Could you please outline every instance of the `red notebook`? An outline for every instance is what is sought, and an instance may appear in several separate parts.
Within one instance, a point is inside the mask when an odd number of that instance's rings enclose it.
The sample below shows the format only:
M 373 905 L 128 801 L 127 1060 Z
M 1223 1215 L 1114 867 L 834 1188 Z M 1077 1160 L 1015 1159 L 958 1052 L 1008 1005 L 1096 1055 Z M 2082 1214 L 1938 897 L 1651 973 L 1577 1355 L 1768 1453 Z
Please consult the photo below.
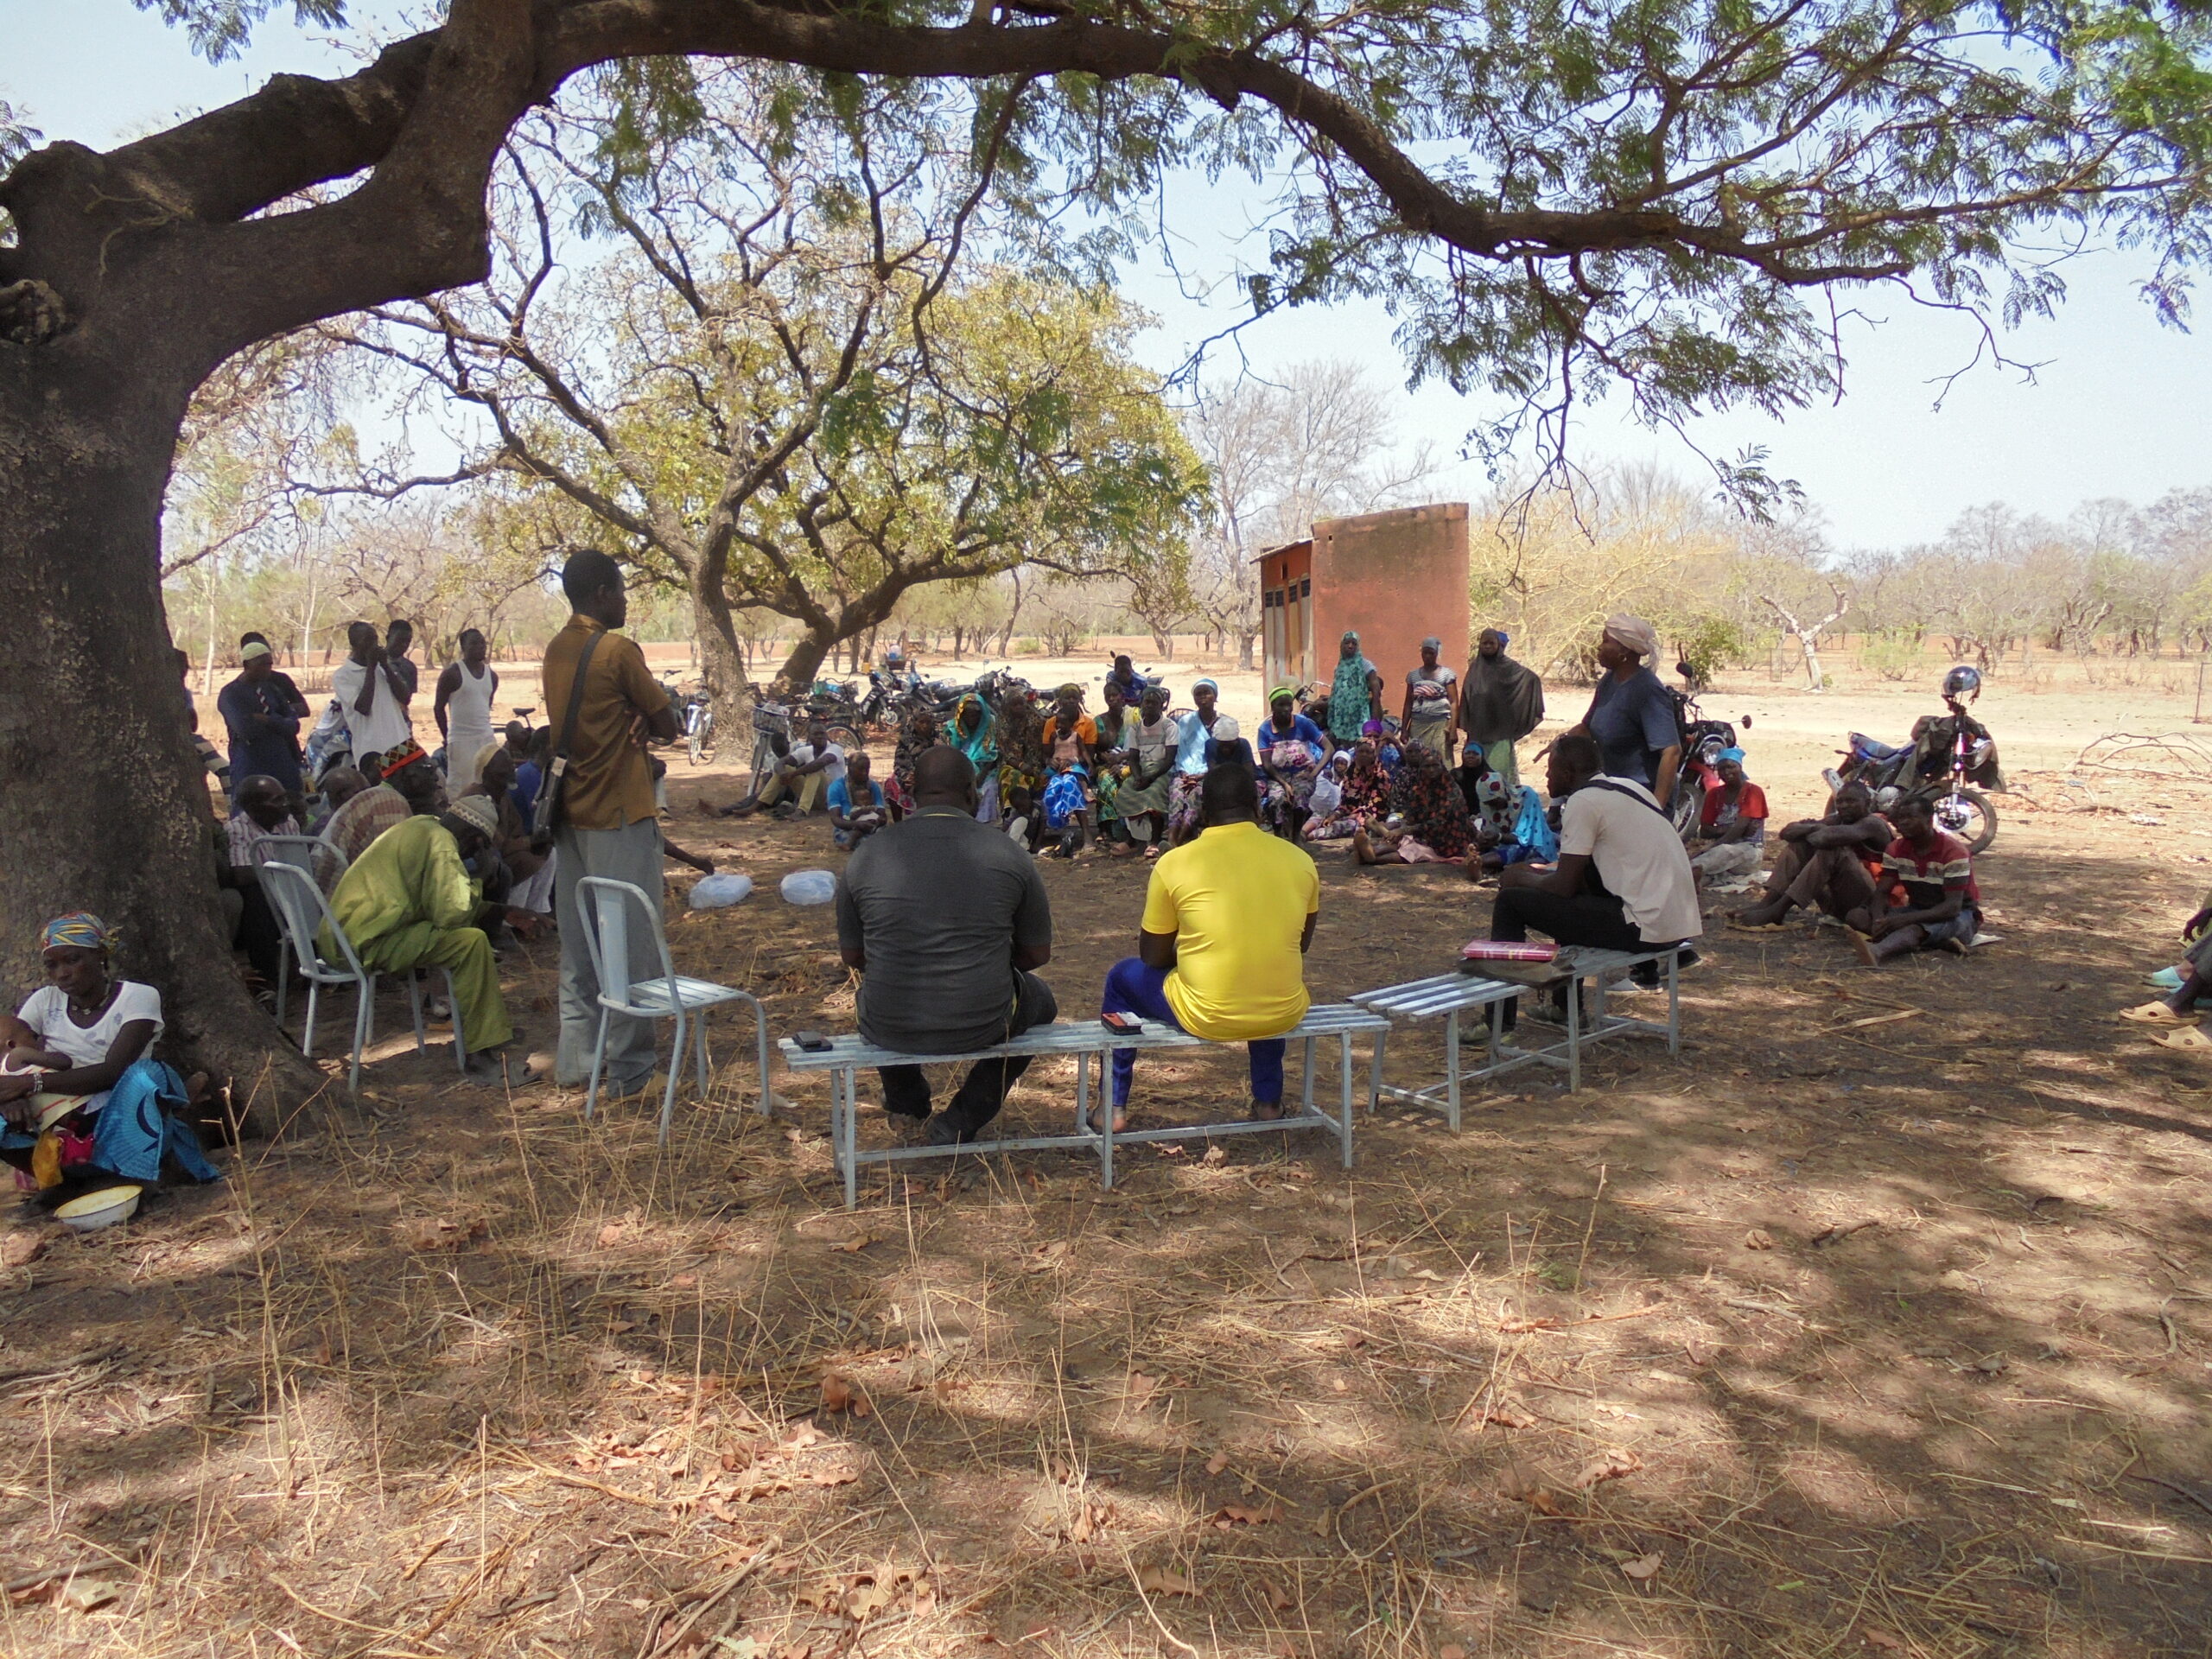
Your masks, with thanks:
M 1460 953 L 1463 960 L 1546 963 L 1555 959 L 1559 948 L 1556 944 L 1523 942 L 1509 942 L 1478 939 L 1465 944 Z

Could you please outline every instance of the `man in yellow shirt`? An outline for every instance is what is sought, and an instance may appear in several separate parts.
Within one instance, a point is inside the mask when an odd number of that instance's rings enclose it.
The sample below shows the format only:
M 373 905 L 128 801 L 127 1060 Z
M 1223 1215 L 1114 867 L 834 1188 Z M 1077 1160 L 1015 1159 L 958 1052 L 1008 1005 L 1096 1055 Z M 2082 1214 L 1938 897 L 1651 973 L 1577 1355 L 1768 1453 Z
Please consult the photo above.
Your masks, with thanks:
M 1319 915 L 1319 882 L 1314 862 L 1303 849 L 1259 828 L 1257 785 L 1248 764 L 1211 767 L 1202 779 L 1200 835 L 1160 858 L 1152 872 L 1141 925 L 1139 957 L 1116 963 L 1106 979 L 1101 1012 L 1130 1014 L 1167 1023 L 1207 1040 L 1248 1042 L 1253 1118 L 1269 1121 L 1282 1116 L 1284 1034 L 1297 1026 L 1310 1005 L 1301 970 Z M 1135 1050 L 1114 1051 L 1112 1103 L 1117 1130 L 1125 1123 Z

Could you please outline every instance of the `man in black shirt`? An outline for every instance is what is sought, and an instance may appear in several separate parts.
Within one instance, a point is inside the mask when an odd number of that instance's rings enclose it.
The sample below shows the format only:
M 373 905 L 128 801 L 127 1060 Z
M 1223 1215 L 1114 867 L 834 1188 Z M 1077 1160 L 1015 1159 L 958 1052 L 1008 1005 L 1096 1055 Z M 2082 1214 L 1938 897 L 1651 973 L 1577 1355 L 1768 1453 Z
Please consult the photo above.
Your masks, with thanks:
M 870 836 L 855 851 L 838 882 L 836 905 L 841 957 L 863 976 L 858 1000 L 859 1032 L 871 1043 L 907 1053 L 958 1054 L 991 1046 L 1057 1018 L 1057 1000 L 1034 971 L 1051 959 L 1052 928 L 1048 899 L 1033 861 L 995 827 L 976 822 L 977 790 L 973 766 L 957 748 L 941 745 L 924 752 L 915 763 L 913 813 Z M 1019 1058 L 977 1062 L 944 1112 L 928 1122 L 927 1141 L 936 1146 L 973 1141 L 996 1114 L 1029 1060 Z M 910 1120 L 930 1120 L 931 1096 L 921 1066 L 884 1067 L 880 1073 L 887 1111 Z

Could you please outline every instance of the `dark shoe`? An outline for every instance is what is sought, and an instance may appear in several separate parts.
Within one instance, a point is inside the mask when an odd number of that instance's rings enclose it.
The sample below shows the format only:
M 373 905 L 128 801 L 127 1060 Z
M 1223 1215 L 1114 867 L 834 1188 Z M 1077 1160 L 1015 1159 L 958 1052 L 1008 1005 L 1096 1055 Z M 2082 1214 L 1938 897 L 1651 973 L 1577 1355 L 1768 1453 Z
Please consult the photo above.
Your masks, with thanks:
M 481 1050 L 468 1054 L 464 1067 L 464 1075 L 472 1082 L 518 1089 L 530 1086 L 545 1080 L 545 1074 L 533 1070 L 524 1059 L 492 1050 Z
M 979 1130 L 976 1128 L 954 1122 L 950 1113 L 937 1115 L 929 1121 L 923 1138 L 925 1145 L 939 1147 L 969 1144 L 977 1139 Z
M 1699 965 L 1703 959 L 1700 951 L 1694 946 L 1684 944 L 1679 948 L 1676 956 L 1676 964 L 1678 971 L 1692 969 Z

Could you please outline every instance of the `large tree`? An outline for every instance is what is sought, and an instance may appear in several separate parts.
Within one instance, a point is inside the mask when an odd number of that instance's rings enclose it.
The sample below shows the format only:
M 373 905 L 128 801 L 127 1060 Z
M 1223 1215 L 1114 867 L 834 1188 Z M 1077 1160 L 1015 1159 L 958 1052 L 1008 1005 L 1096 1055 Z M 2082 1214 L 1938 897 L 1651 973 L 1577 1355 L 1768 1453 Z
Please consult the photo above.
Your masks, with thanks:
M 457 473 L 364 481 L 383 493 L 499 475 L 563 500 L 582 536 L 621 548 L 651 575 L 688 594 L 706 684 L 726 721 L 741 715 L 738 612 L 766 609 L 798 625 L 783 673 L 804 684 L 836 645 L 874 630 L 915 586 L 974 581 L 1027 563 L 1077 578 L 1179 559 L 1205 475 L 1154 381 L 1128 353 L 1140 316 L 1112 293 L 1023 258 L 1034 215 L 982 210 L 1019 100 L 1004 100 L 978 162 L 971 142 L 972 102 L 931 89 L 847 87 L 824 101 L 782 67 L 746 65 L 699 75 L 688 89 L 690 114 L 675 131 L 632 137 L 627 88 L 607 88 L 569 112 L 528 120 L 497 180 L 494 270 L 477 289 L 385 308 L 326 329 L 454 409 L 481 410 L 489 432 Z
M 2098 0 L 2046 11 L 1929 0 L 1404 0 L 1318 12 L 1264 0 L 1205 0 L 1166 12 L 1125 0 L 761 3 L 757 0 L 451 0 L 442 21 L 337 79 L 281 75 L 248 98 L 102 153 L 65 141 L 31 150 L 0 181 L 14 241 L 0 247 L 0 582 L 15 600 L 18 633 L 0 661 L 0 936 L 20 969 L 42 914 L 87 905 L 130 929 L 136 970 L 162 982 L 179 1036 L 247 1071 L 274 1036 L 236 986 L 206 967 L 220 957 L 193 768 L 159 596 L 160 509 L 177 437 L 195 387 L 235 352 L 321 320 L 479 282 L 489 269 L 489 187 L 503 144 L 524 115 L 594 66 L 690 54 L 781 61 L 844 75 L 974 81 L 984 118 L 1029 87 L 1009 137 L 1101 198 L 1124 200 L 1176 162 L 1245 168 L 1281 193 L 1270 271 L 1249 283 L 1261 307 L 1378 291 L 1402 306 L 1416 369 L 1507 391 L 1560 433 L 1566 395 L 1592 375 L 1624 380 L 1651 419 L 1738 399 L 1782 410 L 1831 383 L 1824 289 L 1910 278 L 1940 301 L 1995 311 L 2049 305 L 2056 290 L 2040 251 L 2075 234 L 2156 237 L 2169 276 L 2202 251 L 2206 98 L 2194 29 Z M 147 0 L 224 50 L 273 0 Z M 337 27 L 341 0 L 295 0 L 299 13 Z

